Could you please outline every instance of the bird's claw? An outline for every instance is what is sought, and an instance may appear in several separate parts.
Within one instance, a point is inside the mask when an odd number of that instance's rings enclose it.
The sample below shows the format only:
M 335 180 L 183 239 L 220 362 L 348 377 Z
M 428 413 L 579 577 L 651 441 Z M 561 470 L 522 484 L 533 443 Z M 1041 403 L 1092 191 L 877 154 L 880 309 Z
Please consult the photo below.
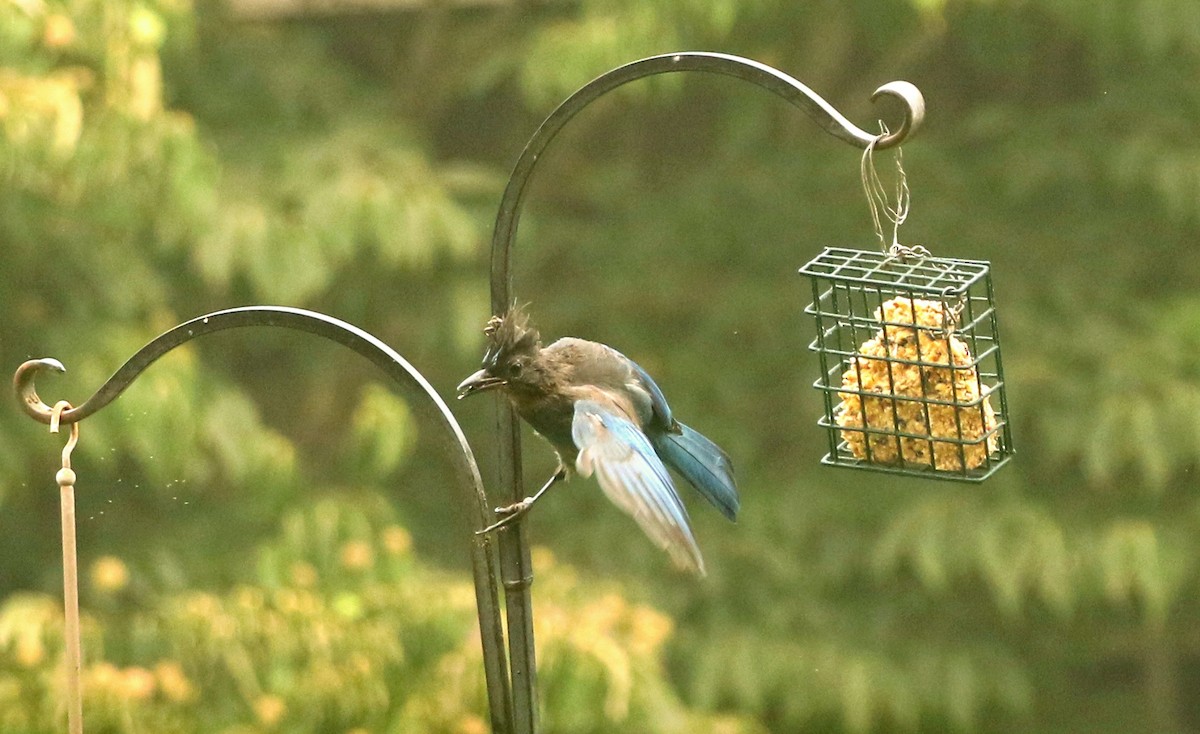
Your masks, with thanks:
M 509 505 L 493 508 L 496 514 L 502 516 L 498 521 L 481 530 L 476 531 L 475 535 L 483 535 L 506 527 L 514 522 L 526 513 L 533 504 L 534 498 L 527 497 L 520 501 Z
M 505 527 L 511 524 L 528 512 L 535 502 L 554 484 L 566 478 L 566 471 L 561 465 L 558 471 L 533 495 L 513 504 L 495 508 L 496 514 L 503 516 L 496 522 L 482 530 L 476 531 L 476 535 L 483 535 Z
M 525 497 L 523 500 L 506 506 L 496 507 L 494 511 L 499 515 L 508 516 L 517 513 L 525 513 L 533 503 L 533 497 Z

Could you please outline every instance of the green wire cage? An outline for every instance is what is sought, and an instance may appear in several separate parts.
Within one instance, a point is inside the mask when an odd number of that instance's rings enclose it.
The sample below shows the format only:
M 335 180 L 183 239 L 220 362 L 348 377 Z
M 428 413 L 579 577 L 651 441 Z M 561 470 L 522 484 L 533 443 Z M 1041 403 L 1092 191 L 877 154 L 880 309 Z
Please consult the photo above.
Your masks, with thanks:
M 817 423 L 827 432 L 829 449 L 824 464 L 930 478 L 978 482 L 990 476 L 1011 458 L 1013 452 L 990 267 L 986 261 L 936 258 L 919 249 L 888 253 L 829 247 L 799 270 L 811 279 L 813 300 L 806 310 L 815 320 L 816 336 L 809 348 L 817 353 L 821 375 L 813 385 L 822 394 L 824 411 Z

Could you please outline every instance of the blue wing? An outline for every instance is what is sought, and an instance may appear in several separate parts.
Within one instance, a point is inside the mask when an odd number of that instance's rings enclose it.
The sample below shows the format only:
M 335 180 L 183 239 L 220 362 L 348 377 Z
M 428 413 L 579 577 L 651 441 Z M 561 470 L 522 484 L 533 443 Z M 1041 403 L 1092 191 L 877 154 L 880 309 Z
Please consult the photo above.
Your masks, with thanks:
M 661 427 L 666 430 L 673 429 L 674 419 L 665 397 L 658 385 L 644 369 L 635 362 L 621 355 L 628 363 L 640 380 L 644 388 L 649 394 L 651 401 L 652 412 Z
M 660 431 L 651 432 L 647 435 L 657 454 L 667 466 L 674 469 L 692 485 L 730 520 L 735 520 L 740 504 L 731 460 L 720 447 L 698 432 L 681 423 L 677 423 L 679 433 Z
M 722 449 L 708 438 L 675 420 L 661 390 L 647 372 L 636 363 L 617 353 L 631 368 L 649 399 L 651 415 L 643 418 L 643 425 L 658 457 L 681 475 L 730 520 L 735 520 L 740 505 L 731 461 Z
M 572 436 L 579 453 L 576 462 L 576 472 L 585 477 L 595 473 L 602 489 L 611 501 L 633 517 L 646 534 L 660 547 L 667 551 L 677 566 L 704 576 L 704 563 L 690 527 L 687 512 L 677 494 L 667 471 L 648 440 L 635 424 L 614 409 L 592 400 L 580 400 L 575 403 Z

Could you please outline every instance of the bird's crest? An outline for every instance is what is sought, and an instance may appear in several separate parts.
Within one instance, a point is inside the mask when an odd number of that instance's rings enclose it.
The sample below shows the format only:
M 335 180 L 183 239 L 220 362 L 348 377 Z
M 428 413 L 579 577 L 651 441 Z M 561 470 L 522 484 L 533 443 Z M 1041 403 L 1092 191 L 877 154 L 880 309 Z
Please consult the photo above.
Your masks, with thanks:
M 484 332 L 487 342 L 487 347 L 482 366 L 490 368 L 507 361 L 515 354 L 536 352 L 541 346 L 539 332 L 529 324 L 529 317 L 523 307 L 514 305 L 502 316 L 492 316 L 485 327 Z

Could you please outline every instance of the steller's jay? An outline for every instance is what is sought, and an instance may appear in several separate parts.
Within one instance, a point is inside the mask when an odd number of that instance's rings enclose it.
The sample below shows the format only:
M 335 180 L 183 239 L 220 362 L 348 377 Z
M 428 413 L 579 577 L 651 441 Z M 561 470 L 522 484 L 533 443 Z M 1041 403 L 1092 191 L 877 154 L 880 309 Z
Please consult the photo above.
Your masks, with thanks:
M 666 467 L 672 467 L 728 518 L 733 521 L 740 506 L 731 463 L 724 451 L 710 440 L 675 419 L 659 387 L 640 366 L 607 345 L 570 337 L 563 338 L 544 348 L 522 309 L 514 307 L 502 317 L 494 315 L 485 328 L 487 346 L 481 369 L 458 385 L 458 398 L 497 387 L 506 393 L 518 414 L 555 448 L 560 463 L 556 472 L 534 496 L 496 511 L 508 516 L 486 530 L 504 526 L 523 513 L 551 486 L 569 476 L 573 470 L 584 478 L 594 473 L 607 497 L 636 520 L 646 534 L 668 553 L 677 566 L 703 576 L 705 566 L 692 532 L 685 507 L 678 496 Z

